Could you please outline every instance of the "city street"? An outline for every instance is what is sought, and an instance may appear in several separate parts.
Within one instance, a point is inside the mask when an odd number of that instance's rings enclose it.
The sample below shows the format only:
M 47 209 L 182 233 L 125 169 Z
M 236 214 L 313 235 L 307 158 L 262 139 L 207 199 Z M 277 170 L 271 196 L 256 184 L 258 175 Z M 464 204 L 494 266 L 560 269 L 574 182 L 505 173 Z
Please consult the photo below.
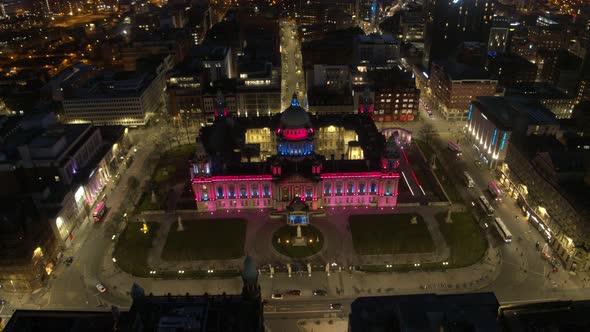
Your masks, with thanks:
M 129 205 L 134 197 L 134 193 L 127 188 L 128 178 L 133 175 L 142 182 L 147 174 L 149 157 L 160 147 L 161 137 L 168 135 L 164 131 L 164 126 L 152 126 L 152 127 L 133 130 L 129 133 L 134 147 L 130 149 L 129 154 L 134 154 L 134 161 L 127 170 L 121 170 L 121 178 L 116 187 L 113 182 L 107 184 L 103 192 L 106 196 L 106 204 L 109 210 L 105 219 L 99 223 L 87 223 L 80 225 L 73 245 L 64 252 L 64 256 L 74 256 L 74 262 L 69 266 L 61 263 L 55 270 L 46 288 L 35 294 L 28 296 L 15 297 L 11 304 L 25 308 L 60 309 L 81 309 L 94 310 L 101 308 L 109 309 L 111 304 L 126 306 L 131 304 L 130 298 L 126 295 L 127 289 L 117 291 L 117 285 L 110 284 L 108 280 L 101 280 L 100 276 L 103 268 L 103 262 L 106 256 L 110 257 L 114 243 L 111 232 L 107 234 L 108 224 L 114 221 L 110 217 L 132 211 Z M 96 283 L 102 283 L 107 289 L 107 293 L 100 293 L 96 287 Z M 9 310 L 8 307 L 0 310 Z
M 282 64 L 281 83 L 282 109 L 287 108 L 290 104 L 293 93 L 297 93 L 301 106 L 307 109 L 306 100 L 307 102 L 304 74 L 302 64 L 301 46 L 297 34 L 297 28 L 295 23 L 289 20 L 283 20 L 280 25 L 281 41 L 281 56 Z
M 535 246 L 536 241 L 544 242 L 543 238 L 534 227 L 523 218 L 522 213 L 515 200 L 509 197 L 505 197 L 501 203 L 494 202 L 495 216 L 500 217 L 513 235 L 512 243 L 505 244 L 498 235 L 496 230 L 490 222 L 488 230 L 496 240 L 495 245 L 501 247 L 503 256 L 502 273 L 488 286 L 484 290 L 493 291 L 500 300 L 506 302 L 521 301 L 526 299 L 557 298 L 556 292 L 565 286 L 572 286 L 573 280 L 567 285 L 568 280 L 572 277 L 581 286 L 580 278 L 574 278 L 562 269 L 555 273 L 551 272 L 549 263 L 541 257 L 541 253 Z M 456 185 L 462 192 L 466 202 L 477 202 L 477 198 L 482 195 L 487 197 L 488 185 L 489 181 L 498 181 L 486 167 L 479 167 L 475 163 L 479 158 L 475 150 L 463 135 L 461 125 L 451 124 L 443 119 L 442 115 L 435 110 L 431 117 L 424 110 L 424 103 L 420 102 L 422 123 L 429 122 L 440 135 L 439 145 L 441 149 L 439 156 L 446 157 L 445 161 L 453 165 L 447 168 L 455 170 L 455 179 Z M 463 155 L 461 159 L 454 158 L 446 146 L 449 140 L 460 141 L 463 148 Z M 475 188 L 467 188 L 461 178 L 463 171 L 469 172 L 475 182 Z

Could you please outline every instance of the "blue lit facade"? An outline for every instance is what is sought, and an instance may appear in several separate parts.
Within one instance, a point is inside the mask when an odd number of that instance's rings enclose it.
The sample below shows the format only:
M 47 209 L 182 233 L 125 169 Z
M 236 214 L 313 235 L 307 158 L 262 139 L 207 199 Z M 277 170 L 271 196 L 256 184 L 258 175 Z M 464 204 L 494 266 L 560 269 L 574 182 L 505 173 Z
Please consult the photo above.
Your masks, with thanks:
M 281 156 L 291 156 L 295 157 L 300 156 L 307 156 L 312 155 L 314 150 L 312 141 L 304 141 L 302 142 L 280 142 L 277 144 L 278 148 L 278 154 Z
M 482 104 L 477 101 L 471 103 L 467 124 L 468 136 L 476 147 L 478 151 L 481 161 L 491 169 L 501 164 L 505 159 L 507 151 L 507 145 L 509 142 L 512 130 L 508 127 L 494 115 L 494 109 L 489 110 Z

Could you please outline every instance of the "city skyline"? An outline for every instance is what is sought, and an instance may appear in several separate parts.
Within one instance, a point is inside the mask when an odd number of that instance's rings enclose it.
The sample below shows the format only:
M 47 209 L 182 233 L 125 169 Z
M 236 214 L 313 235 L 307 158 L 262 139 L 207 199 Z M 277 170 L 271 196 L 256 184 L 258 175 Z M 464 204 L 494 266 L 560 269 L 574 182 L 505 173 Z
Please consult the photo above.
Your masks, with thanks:
M 582 1 L 440 0 L 130 1 L 77 1 L 45 0 L 0 2 L 0 228 L 0 324 L 9 331 L 36 330 L 33 326 L 78 330 L 206 329 L 210 331 L 358 331 L 383 328 L 442 330 L 460 326 L 516 332 L 522 325 L 573 331 L 590 328 L 587 316 L 590 281 L 590 64 L 590 6 Z

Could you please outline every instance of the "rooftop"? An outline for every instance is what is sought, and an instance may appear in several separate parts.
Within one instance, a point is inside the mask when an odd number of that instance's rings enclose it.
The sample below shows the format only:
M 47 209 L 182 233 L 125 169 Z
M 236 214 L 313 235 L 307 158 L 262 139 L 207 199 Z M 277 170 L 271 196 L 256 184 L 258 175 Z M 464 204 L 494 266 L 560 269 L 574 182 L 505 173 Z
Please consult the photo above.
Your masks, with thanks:
M 479 65 L 471 65 L 463 64 L 451 61 L 443 60 L 438 60 L 433 62 L 443 68 L 444 73 L 448 76 L 450 80 L 483 80 L 490 79 L 490 74 L 483 66 Z
M 475 293 L 473 294 L 443 295 L 430 294 L 368 297 L 361 297 L 352 302 L 349 318 L 349 331 L 353 332 L 362 331 L 437 331 L 450 330 L 471 331 L 488 331 L 493 332 L 498 331 L 497 312 L 499 304 L 493 293 Z
M 512 130 L 517 119 L 525 119 L 526 125 L 539 124 L 558 124 L 554 114 L 549 111 L 536 100 L 531 98 L 518 97 L 499 97 L 486 96 L 478 98 L 473 102 L 484 115 L 498 127 L 504 130 Z

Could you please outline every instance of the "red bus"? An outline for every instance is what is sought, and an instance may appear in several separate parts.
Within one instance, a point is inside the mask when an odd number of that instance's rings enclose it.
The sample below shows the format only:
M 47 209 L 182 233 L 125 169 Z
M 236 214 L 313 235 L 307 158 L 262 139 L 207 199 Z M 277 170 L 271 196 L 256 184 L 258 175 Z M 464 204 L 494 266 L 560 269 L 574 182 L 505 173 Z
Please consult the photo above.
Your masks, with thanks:
M 495 182 L 491 181 L 490 183 L 489 181 L 488 189 L 492 196 L 495 200 L 500 201 L 502 200 L 501 197 L 503 193 L 501 189 L 499 188 Z
M 100 201 L 97 205 L 93 213 L 93 218 L 95 222 L 100 222 L 106 213 L 107 208 L 105 203 L 104 201 Z
M 460 146 L 455 142 L 453 141 L 449 141 L 448 146 L 449 150 L 450 150 L 456 153 L 457 158 L 460 158 L 462 155 L 462 150 Z

